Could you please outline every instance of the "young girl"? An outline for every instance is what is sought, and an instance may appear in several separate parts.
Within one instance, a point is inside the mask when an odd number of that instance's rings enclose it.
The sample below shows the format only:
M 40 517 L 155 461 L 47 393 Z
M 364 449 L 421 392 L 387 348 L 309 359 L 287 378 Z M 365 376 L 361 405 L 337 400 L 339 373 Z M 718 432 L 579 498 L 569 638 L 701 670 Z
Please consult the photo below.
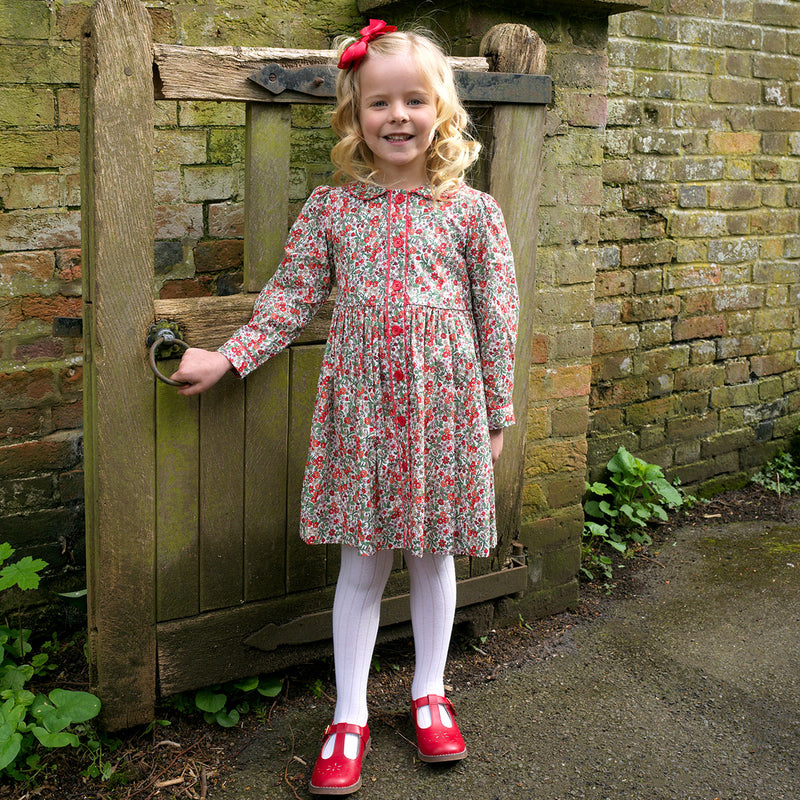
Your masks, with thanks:
M 320 187 L 311 195 L 290 232 L 283 261 L 258 298 L 252 318 L 217 352 L 188 349 L 174 378 L 189 384 L 178 391 L 187 396 L 205 391 L 233 367 L 242 377 L 284 348 L 313 317 L 337 281 L 338 293 L 320 377 L 301 503 L 301 537 L 308 543 L 342 544 L 342 558 L 332 612 L 337 701 L 309 787 L 314 794 L 348 794 L 360 788 L 362 759 L 369 747 L 367 680 L 379 622 L 380 600 L 397 549 L 402 550 L 408 570 L 416 663 L 411 695 L 419 758 L 433 763 L 464 759 L 466 748 L 444 689 L 444 672 L 457 598 L 453 554 L 488 556 L 496 540 L 492 467 L 502 448 L 502 428 L 513 423 L 512 385 L 517 316 L 517 294 L 511 253 L 501 212 L 492 198 L 463 184 L 464 172 L 477 156 L 478 146 L 466 133 L 467 116 L 455 92 L 452 72 L 441 49 L 429 39 L 374 20 L 341 51 L 333 127 L 341 139 L 332 150 L 332 161 L 350 182 L 337 188 Z

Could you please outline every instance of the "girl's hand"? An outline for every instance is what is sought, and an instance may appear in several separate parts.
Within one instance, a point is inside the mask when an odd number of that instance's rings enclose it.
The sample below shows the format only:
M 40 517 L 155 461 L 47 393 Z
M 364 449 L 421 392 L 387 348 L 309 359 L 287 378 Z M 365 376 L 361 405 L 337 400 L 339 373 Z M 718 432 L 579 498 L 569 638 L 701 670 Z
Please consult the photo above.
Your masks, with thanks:
M 503 449 L 503 428 L 491 430 L 489 432 L 490 443 L 492 454 L 492 459 L 494 465 L 496 463 Z
M 185 382 L 187 385 L 178 389 L 178 394 L 189 396 L 204 392 L 218 382 L 232 367 L 231 362 L 222 354 L 217 351 L 209 351 L 197 348 L 189 348 L 184 353 L 178 370 L 171 376 L 173 380 Z

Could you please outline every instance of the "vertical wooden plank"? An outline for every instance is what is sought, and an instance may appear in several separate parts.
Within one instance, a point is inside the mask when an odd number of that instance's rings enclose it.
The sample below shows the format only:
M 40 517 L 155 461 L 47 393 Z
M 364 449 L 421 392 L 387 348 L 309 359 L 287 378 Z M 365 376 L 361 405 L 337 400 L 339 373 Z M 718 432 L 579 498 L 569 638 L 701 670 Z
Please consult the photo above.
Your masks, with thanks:
M 325 345 L 311 345 L 291 347 L 289 436 L 287 485 L 288 501 L 286 550 L 287 554 L 287 591 L 292 592 L 325 586 L 326 580 L 326 553 L 323 547 L 306 545 L 299 537 L 300 497 L 309 444 L 310 427 L 317 391 L 317 384 Z
M 82 258 L 84 273 L 84 346 L 87 578 L 89 601 L 89 653 L 91 686 L 103 702 L 103 722 L 110 730 L 147 722 L 153 718 L 156 687 L 154 453 L 154 393 L 144 343 L 153 308 L 153 110 L 151 22 L 146 9 L 136 0 L 98 0 L 91 10 L 84 31 L 81 68 Z
M 489 191 L 499 203 L 504 213 L 515 258 L 516 274 L 520 299 L 520 319 L 516 351 L 514 404 L 517 422 L 504 432 L 504 452 L 495 469 L 497 519 L 499 545 L 493 566 L 501 566 L 519 525 L 524 466 L 531 343 L 535 316 L 535 264 L 538 236 L 538 205 L 541 177 L 541 153 L 544 134 L 546 107 L 542 105 L 497 105 L 493 115 L 493 145 L 491 154 Z M 493 71 L 540 74 L 545 70 L 546 48 L 538 35 L 525 25 L 503 24 L 492 28 L 481 42 L 481 54 L 488 57 Z M 475 571 L 480 572 L 488 566 L 475 562 Z
M 156 539 L 157 565 L 156 585 L 157 617 L 159 622 L 193 615 L 199 612 L 198 584 L 199 576 L 198 554 L 199 402 L 197 397 L 187 398 L 179 396 L 174 388 L 156 381 L 156 467 L 157 489 L 156 507 L 157 533 Z
M 258 292 L 272 275 L 281 259 L 288 228 L 288 203 L 291 115 L 290 106 L 248 103 L 246 115 L 244 257 L 244 285 L 247 292 Z
M 200 610 L 204 611 L 241 604 L 243 596 L 243 491 L 244 413 L 244 383 L 232 373 L 228 373 L 212 390 L 202 395 L 200 403 L 200 592 Z
M 286 490 L 288 417 L 289 411 L 289 351 L 283 351 L 249 376 L 246 382 L 244 493 L 244 595 L 246 601 L 260 600 L 282 595 L 285 591 L 287 494 Z

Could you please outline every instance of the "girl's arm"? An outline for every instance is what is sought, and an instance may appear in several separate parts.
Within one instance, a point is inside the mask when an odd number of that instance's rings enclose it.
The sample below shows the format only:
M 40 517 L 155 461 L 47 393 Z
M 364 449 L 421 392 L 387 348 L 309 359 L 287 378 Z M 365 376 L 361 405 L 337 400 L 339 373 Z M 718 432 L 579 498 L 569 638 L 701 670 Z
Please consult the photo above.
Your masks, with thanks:
M 474 212 L 470 217 L 466 251 L 466 257 L 484 386 L 489 432 L 514 424 L 513 398 L 514 363 L 518 318 L 518 298 L 512 253 L 500 207 L 489 195 L 482 194 L 476 201 Z M 501 438 L 495 435 L 501 446 Z
M 500 429 L 489 430 L 490 443 L 492 454 L 492 461 L 494 465 L 500 456 L 503 448 L 503 430 L 501 427 Z

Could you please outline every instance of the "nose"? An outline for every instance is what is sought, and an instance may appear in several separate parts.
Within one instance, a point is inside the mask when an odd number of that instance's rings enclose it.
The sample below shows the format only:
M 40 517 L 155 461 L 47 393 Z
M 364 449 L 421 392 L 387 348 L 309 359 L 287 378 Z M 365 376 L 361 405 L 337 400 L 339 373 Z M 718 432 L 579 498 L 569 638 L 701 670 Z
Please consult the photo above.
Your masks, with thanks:
M 394 122 L 403 122 L 409 120 L 407 109 L 405 103 L 401 101 L 396 101 L 390 105 L 390 119 Z

